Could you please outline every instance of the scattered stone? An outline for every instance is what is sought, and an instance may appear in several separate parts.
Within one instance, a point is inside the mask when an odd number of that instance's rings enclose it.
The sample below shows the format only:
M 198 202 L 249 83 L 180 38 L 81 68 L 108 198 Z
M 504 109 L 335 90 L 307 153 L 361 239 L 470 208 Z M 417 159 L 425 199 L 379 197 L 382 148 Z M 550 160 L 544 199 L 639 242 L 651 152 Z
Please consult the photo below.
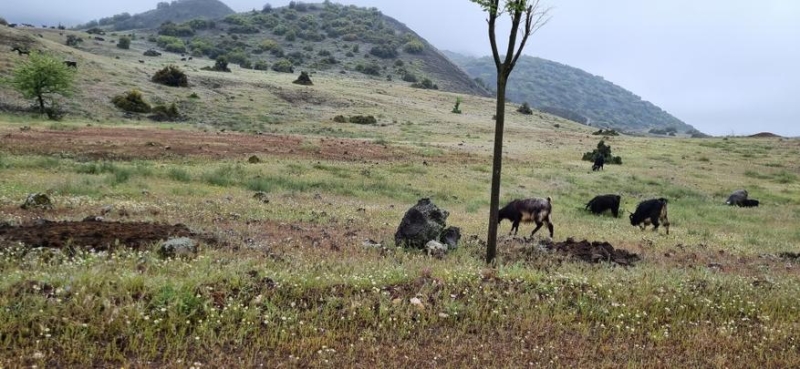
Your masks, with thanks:
M 424 309 L 425 307 L 421 300 L 419 298 L 415 297 L 410 299 L 410 303 L 414 306 L 420 309 Z
M 97 216 L 91 215 L 86 217 L 81 221 L 86 222 L 101 222 L 105 219 L 101 216 Z
M 26 210 L 37 209 L 45 209 L 52 210 L 54 207 L 51 200 L 47 194 L 41 193 L 30 193 L 27 197 L 23 204 L 22 203 L 21 208 Z
M 263 203 L 269 203 L 270 199 L 269 201 L 268 195 L 266 192 L 262 191 L 257 191 L 253 196 L 253 198 Z
M 159 249 L 159 255 L 163 258 L 186 257 L 191 257 L 197 255 L 197 244 L 193 239 L 186 237 L 181 237 L 177 238 L 172 238 L 162 243 Z
M 113 205 L 107 205 L 102 207 L 100 212 L 102 216 L 103 215 L 107 215 L 111 213 L 113 211 L 114 207 Z
M 312 82 L 308 73 L 304 71 L 301 71 L 301 73 L 299 77 L 294 81 L 293 82 L 294 84 L 307 85 L 313 85 L 313 82 Z
M 161 53 L 153 49 L 149 49 L 142 54 L 145 56 L 161 56 Z
M 460 228 L 456 227 L 449 227 L 445 229 L 441 236 L 440 241 L 447 246 L 449 250 L 457 249 L 459 241 L 461 237 Z
M 448 251 L 448 246 L 445 245 L 435 240 L 431 240 L 426 243 L 425 248 L 429 256 L 433 256 L 439 258 L 443 257 Z
M 378 243 L 378 242 L 371 239 L 366 239 L 362 244 L 362 246 L 372 248 L 381 248 L 383 247 L 381 243 Z

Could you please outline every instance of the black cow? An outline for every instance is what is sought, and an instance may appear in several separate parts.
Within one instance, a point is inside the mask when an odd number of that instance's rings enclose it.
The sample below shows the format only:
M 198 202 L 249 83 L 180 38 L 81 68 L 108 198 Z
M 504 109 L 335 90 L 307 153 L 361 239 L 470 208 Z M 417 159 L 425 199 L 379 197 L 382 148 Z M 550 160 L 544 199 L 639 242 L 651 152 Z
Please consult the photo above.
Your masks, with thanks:
M 63 61 L 64 64 L 68 67 L 76 68 L 77 70 L 77 62 L 75 61 Z
M 603 155 L 597 155 L 597 156 L 594 161 L 592 168 L 593 171 L 602 170 L 604 165 L 604 162 L 605 160 Z
M 643 231 L 647 225 L 651 224 L 655 227 L 652 229 L 656 232 L 661 222 L 663 222 L 667 234 L 669 234 L 669 223 L 667 211 L 667 199 L 663 198 L 656 199 L 652 199 L 641 202 L 637 207 L 635 213 L 630 214 L 631 225 L 636 226 L 638 225 Z
M 552 206 L 550 197 L 543 199 L 539 198 L 521 199 L 515 199 L 498 211 L 498 223 L 505 219 L 512 221 L 512 227 L 509 233 L 517 234 L 519 223 L 522 222 L 528 223 L 534 221 L 537 225 L 531 234 L 531 238 L 546 222 L 548 227 L 551 239 L 553 237 L 554 231 L 553 225 L 551 219 Z
M 742 189 L 741 190 L 737 190 L 732 193 L 728 198 L 726 202 L 727 206 L 728 205 L 734 206 L 732 205 L 742 206 L 741 204 L 745 201 L 746 201 L 748 197 L 748 193 L 746 190 Z
M 595 214 L 600 214 L 607 210 L 611 210 L 614 217 L 619 217 L 619 209 L 621 197 L 620 195 L 610 194 L 605 195 L 599 195 L 595 197 L 586 204 L 585 208 L 589 210 Z
M 759 201 L 754 199 L 746 199 L 738 206 L 743 207 L 758 207 L 759 205 Z

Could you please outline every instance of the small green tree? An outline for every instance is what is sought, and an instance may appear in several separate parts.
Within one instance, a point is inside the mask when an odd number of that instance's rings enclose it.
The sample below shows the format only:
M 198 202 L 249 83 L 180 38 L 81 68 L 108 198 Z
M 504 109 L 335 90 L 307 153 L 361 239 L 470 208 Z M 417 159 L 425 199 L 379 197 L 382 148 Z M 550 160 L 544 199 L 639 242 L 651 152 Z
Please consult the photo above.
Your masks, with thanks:
M 456 100 L 455 105 L 452 111 L 452 113 L 461 114 L 460 105 L 462 101 L 461 97 L 457 97 Z
M 59 59 L 49 54 L 45 53 L 34 52 L 30 54 L 29 58 L 14 70 L 10 82 L 14 88 L 22 94 L 25 98 L 32 99 L 36 99 L 40 113 L 47 113 L 46 100 L 49 98 L 50 105 L 52 109 L 54 95 L 70 96 L 74 79 L 74 71 L 69 68 Z
M 122 36 L 118 41 L 117 46 L 118 48 L 123 49 L 128 49 L 130 48 L 131 40 L 130 38 L 126 36 Z

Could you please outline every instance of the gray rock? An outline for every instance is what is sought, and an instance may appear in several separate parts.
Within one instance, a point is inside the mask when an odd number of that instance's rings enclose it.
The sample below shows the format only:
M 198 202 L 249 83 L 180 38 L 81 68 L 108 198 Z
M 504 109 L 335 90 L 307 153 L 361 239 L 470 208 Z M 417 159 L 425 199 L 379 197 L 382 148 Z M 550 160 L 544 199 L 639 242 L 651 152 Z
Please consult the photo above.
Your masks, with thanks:
M 381 243 L 378 243 L 378 242 L 371 239 L 366 239 L 362 244 L 362 246 L 370 248 L 381 248 L 383 247 Z
M 26 210 L 37 209 L 48 209 L 52 210 L 53 206 L 52 202 L 48 195 L 41 193 L 30 193 L 27 197 L 23 204 L 22 203 L 21 208 Z
M 448 246 L 436 241 L 432 240 L 425 244 L 425 249 L 429 255 L 437 257 L 442 257 L 446 254 L 448 250 Z
M 460 228 L 451 226 L 444 230 L 445 231 L 441 234 L 440 241 L 448 247 L 448 249 L 457 249 L 459 241 L 461 237 Z
M 261 202 L 265 203 L 269 203 L 270 199 L 269 201 L 268 195 L 266 192 L 262 191 L 257 191 L 253 196 L 253 198 Z
M 163 258 L 186 257 L 192 257 L 196 255 L 198 250 L 197 248 L 197 244 L 193 239 L 185 237 L 181 237 L 177 238 L 172 238 L 162 243 L 159 248 L 159 255 Z
M 440 209 L 427 198 L 423 198 L 415 205 L 406 212 L 395 234 L 395 245 L 412 248 L 423 249 L 430 240 L 438 241 L 446 225 L 446 220 L 449 215 L 447 211 Z

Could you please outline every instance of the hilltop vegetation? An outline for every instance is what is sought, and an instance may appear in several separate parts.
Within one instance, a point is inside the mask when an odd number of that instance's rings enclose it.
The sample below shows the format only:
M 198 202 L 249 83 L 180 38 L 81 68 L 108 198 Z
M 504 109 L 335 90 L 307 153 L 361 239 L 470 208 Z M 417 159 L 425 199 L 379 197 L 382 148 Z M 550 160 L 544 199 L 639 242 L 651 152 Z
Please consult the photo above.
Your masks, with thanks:
M 225 57 L 227 62 L 247 69 L 270 70 L 281 72 L 292 72 L 297 68 L 316 70 L 334 69 L 354 72 L 388 80 L 398 79 L 425 88 L 439 88 L 450 91 L 486 96 L 487 92 L 423 39 L 399 22 L 384 15 L 376 8 L 362 8 L 331 3 L 311 4 L 293 1 L 288 6 L 276 8 L 266 4 L 261 10 L 215 17 L 199 13 L 190 15 L 184 12 L 182 17 L 167 17 L 167 12 L 183 3 L 145 13 L 160 15 L 147 18 L 160 20 L 156 24 L 137 31 L 141 34 L 148 34 L 147 40 L 167 52 L 188 53 L 195 57 L 202 56 L 212 58 Z M 129 20 L 113 21 L 116 16 L 98 24 L 109 30 L 128 29 Z
M 181 22 L 197 18 L 206 19 L 216 19 L 234 13 L 232 9 L 220 1 L 216 0 L 174 0 L 171 2 L 162 1 L 157 4 L 157 8 L 143 13 L 132 15 L 128 13 L 122 13 L 109 17 L 102 18 L 77 27 L 79 29 L 84 29 L 96 27 L 101 27 L 116 31 L 151 28 L 157 27 L 163 23 L 168 21 L 175 22 Z
M 518 61 L 513 78 L 509 79 L 508 99 L 518 103 L 526 102 L 538 109 L 576 121 L 598 127 L 644 132 L 655 129 L 652 133 L 663 132 L 698 133 L 694 128 L 671 115 L 653 104 L 609 81 L 576 68 L 537 57 L 523 56 Z M 496 78 L 494 63 L 490 56 L 478 58 L 447 52 L 448 57 L 460 66 L 471 76 L 479 79 L 491 89 Z

